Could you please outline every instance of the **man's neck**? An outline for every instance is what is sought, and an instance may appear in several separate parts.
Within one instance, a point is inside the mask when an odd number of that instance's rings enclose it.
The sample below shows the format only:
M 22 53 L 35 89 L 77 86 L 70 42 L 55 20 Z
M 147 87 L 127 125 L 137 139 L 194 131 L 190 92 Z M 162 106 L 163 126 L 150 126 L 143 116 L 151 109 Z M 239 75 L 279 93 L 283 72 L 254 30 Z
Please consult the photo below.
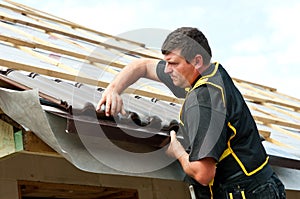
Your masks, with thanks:
M 200 74 L 200 75 L 205 71 L 211 66 L 211 63 L 207 64 L 209 65 L 204 65 L 198 69 L 198 70 Z
M 195 78 L 193 82 L 190 86 L 191 89 L 195 84 L 202 76 L 203 73 L 209 68 L 211 67 L 209 66 L 213 65 L 211 63 L 208 65 L 204 65 L 198 69 L 198 74 Z

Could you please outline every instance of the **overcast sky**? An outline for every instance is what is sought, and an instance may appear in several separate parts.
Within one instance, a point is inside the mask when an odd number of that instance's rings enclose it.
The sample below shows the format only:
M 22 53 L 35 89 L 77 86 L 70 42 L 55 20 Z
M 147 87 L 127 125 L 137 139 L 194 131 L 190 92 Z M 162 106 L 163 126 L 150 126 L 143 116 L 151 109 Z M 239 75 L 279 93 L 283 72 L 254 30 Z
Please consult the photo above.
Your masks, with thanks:
M 300 27 L 298 19 L 300 19 L 300 0 L 250 0 L 209 0 L 180 1 L 144 0 L 76 0 L 15 0 L 15 1 L 44 11 L 94 29 L 103 32 L 115 35 L 126 36 L 128 32 L 140 30 L 160 30 L 171 31 L 178 27 L 185 26 L 193 26 L 199 28 L 207 37 L 212 48 L 213 60 L 221 63 L 233 77 L 239 78 L 277 88 L 279 92 L 300 98 L 300 55 Z M 151 35 L 135 39 L 147 42 Z M 165 38 L 158 38 L 153 39 L 159 43 Z

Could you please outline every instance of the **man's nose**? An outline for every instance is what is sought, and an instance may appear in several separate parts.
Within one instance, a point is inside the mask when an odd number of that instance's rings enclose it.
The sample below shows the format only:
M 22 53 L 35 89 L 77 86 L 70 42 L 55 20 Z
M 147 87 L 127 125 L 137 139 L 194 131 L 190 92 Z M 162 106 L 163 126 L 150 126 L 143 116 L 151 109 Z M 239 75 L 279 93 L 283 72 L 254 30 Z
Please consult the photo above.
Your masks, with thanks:
M 169 74 L 170 73 L 172 72 L 172 69 L 170 65 L 168 64 L 167 63 L 164 71 L 164 72 Z

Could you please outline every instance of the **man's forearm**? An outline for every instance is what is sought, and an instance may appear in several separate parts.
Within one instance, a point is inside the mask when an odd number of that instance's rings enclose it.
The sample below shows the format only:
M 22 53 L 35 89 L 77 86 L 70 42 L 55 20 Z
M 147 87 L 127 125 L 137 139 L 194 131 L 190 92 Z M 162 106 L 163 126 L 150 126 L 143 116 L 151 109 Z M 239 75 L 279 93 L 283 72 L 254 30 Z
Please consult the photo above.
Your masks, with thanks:
M 151 74 L 155 71 L 149 71 L 149 67 L 154 67 L 155 62 L 154 60 L 146 59 L 139 59 L 132 62 L 125 67 L 123 69 L 115 78 L 111 83 L 110 82 L 109 88 L 120 94 L 127 88 L 134 83 L 139 79 L 142 77 L 147 77 L 151 79 L 154 79 L 151 77 L 155 74 Z M 151 65 L 152 63 L 152 66 L 148 66 Z
M 187 153 L 178 158 L 178 159 L 185 173 L 193 178 L 201 184 L 205 186 L 209 184 L 210 181 L 214 178 L 215 174 L 215 161 L 211 158 L 207 158 L 197 161 L 190 162 L 189 160 L 189 156 Z

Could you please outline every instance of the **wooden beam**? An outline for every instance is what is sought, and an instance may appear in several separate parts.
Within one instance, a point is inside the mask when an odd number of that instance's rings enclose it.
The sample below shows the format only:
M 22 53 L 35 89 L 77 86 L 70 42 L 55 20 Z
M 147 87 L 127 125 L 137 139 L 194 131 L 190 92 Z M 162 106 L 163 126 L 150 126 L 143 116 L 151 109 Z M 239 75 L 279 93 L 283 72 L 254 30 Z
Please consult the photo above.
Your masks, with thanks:
M 55 33 L 69 37 L 87 42 L 101 46 L 105 48 L 115 49 L 124 53 L 127 53 L 136 55 L 149 58 L 158 59 L 162 59 L 159 57 L 153 56 L 148 54 L 142 53 L 129 49 L 109 44 L 91 39 L 77 35 L 67 32 L 48 27 L 25 21 L 14 18 L 9 17 L 2 14 L 0 15 L 0 19 L 6 21 L 14 23 L 22 24 L 23 25 L 28 26 L 42 30 L 46 32 Z
M 45 55 L 34 51 L 30 48 L 22 46 L 17 46 L 17 48 L 28 54 L 29 54 L 34 57 L 46 63 L 48 63 L 52 65 L 57 67 L 58 68 L 62 69 L 73 75 L 75 75 L 79 73 L 79 70 L 77 70 L 71 67 L 61 63 L 56 60 L 49 57 Z
M 112 66 L 119 68 L 122 68 L 126 65 L 117 62 L 103 59 L 78 53 L 51 46 L 39 43 L 32 42 L 10 37 L 4 35 L 0 35 L 0 40 L 2 41 L 11 43 L 18 46 L 22 46 L 38 49 L 36 48 L 42 49 L 48 51 L 54 52 L 59 54 L 63 54 L 69 56 L 84 60 L 89 60 L 87 61 L 99 63 Z
M 267 86 L 252 82 L 244 80 L 237 78 L 232 78 L 235 82 L 240 83 L 245 83 L 260 87 L 271 91 L 274 92 L 278 89 L 271 87 Z
M 276 94 L 280 95 L 284 97 L 288 98 L 297 102 L 300 103 L 300 99 L 298 98 L 296 98 L 292 96 L 286 94 L 276 91 Z
M 55 151 L 49 146 L 34 134 L 33 132 L 29 131 L 23 131 L 23 146 L 25 151 L 32 152 L 47 154 L 57 154 L 57 152 Z
M 300 140 L 300 134 L 294 133 L 292 133 L 292 132 L 282 128 L 282 127 L 272 124 L 264 124 L 267 126 L 273 129 L 274 129 L 274 130 L 287 135 L 293 138 L 293 139 L 297 139 Z
M 300 116 L 297 115 L 292 113 L 293 112 L 290 112 L 281 108 L 276 107 L 272 105 L 265 103 L 261 104 L 266 107 L 276 111 L 283 114 L 296 120 L 299 120 L 300 122 Z
M 0 158 L 4 157 L 15 152 L 16 151 L 15 148 L 14 135 L 13 126 L 6 122 L 0 119 Z
M 5 122 L 11 125 L 15 128 L 18 129 L 22 129 L 22 126 L 13 120 L 3 112 L 0 114 L 0 119 Z M 0 109 L 1 110 L 0 113 L 2 110 Z
M 272 138 L 266 138 L 266 142 L 267 141 L 278 146 L 287 148 L 296 150 L 297 148 L 293 146 L 286 144 Z
M 145 47 L 145 44 L 131 40 L 115 36 L 109 34 L 94 30 L 67 20 L 65 19 L 60 18 L 51 14 L 27 6 L 22 4 L 7 0 L 3 0 L 6 2 L 21 8 L 23 9 L 19 9 L 2 4 L 0 4 L 0 7 L 5 7 L 3 8 L 9 9 L 15 12 L 19 13 L 23 15 L 29 15 L 37 17 L 48 20 L 65 25 L 75 29 L 81 29 L 86 31 L 91 32 L 97 35 L 114 39 L 118 41 L 122 41 L 136 45 L 141 47 Z M 43 14 L 38 14 L 41 13 Z M 44 16 L 47 15 L 49 16 Z
M 259 134 L 265 139 L 270 138 L 271 134 L 271 132 L 269 131 L 263 130 L 259 130 Z
M 277 125 L 284 126 L 297 129 L 300 129 L 300 125 L 299 123 L 289 122 L 282 120 L 276 118 L 276 119 L 270 117 L 264 116 L 253 115 L 254 119 L 257 121 L 263 122 L 265 124 L 273 124 Z
M 279 101 L 271 99 L 265 98 L 258 96 L 251 95 L 247 94 L 243 94 L 244 98 L 248 99 L 256 103 L 269 103 L 278 105 L 286 107 L 291 108 L 298 111 L 299 109 L 300 111 L 300 106 L 295 104 L 291 104 L 284 102 Z
M 249 105 L 249 108 L 253 110 L 257 111 L 265 115 L 266 116 L 257 116 L 255 115 L 253 116 L 255 120 L 259 121 L 265 124 L 265 125 L 270 123 L 278 125 L 280 125 L 293 128 L 300 129 L 300 124 L 291 121 L 287 121 L 283 119 L 278 117 L 275 115 L 270 113 L 270 112 L 263 110 L 262 109 L 252 105 Z
M 19 190 L 21 198 L 25 197 L 36 198 L 49 198 L 80 199 L 84 199 L 99 198 L 104 199 L 108 198 L 113 199 L 121 198 L 126 199 L 138 199 L 138 192 L 136 189 L 124 188 L 111 187 L 95 186 L 75 184 L 54 183 L 44 182 L 31 181 L 27 181 L 19 180 L 18 183 Z
M 265 97 L 267 97 L 273 101 L 275 101 L 282 104 L 293 104 L 293 102 L 292 101 L 288 101 L 284 99 L 278 97 L 278 95 L 274 92 L 270 92 L 264 91 L 260 89 L 254 87 L 249 84 L 243 83 L 239 83 L 238 85 L 243 87 L 247 89 L 248 90 L 253 91 L 252 97 L 253 95 L 258 98 L 259 98 L 264 95 L 264 99 L 266 99 Z M 299 108 L 300 110 L 300 105 Z M 295 106 L 297 106 L 296 104 Z M 295 110 L 297 110 L 296 108 Z

